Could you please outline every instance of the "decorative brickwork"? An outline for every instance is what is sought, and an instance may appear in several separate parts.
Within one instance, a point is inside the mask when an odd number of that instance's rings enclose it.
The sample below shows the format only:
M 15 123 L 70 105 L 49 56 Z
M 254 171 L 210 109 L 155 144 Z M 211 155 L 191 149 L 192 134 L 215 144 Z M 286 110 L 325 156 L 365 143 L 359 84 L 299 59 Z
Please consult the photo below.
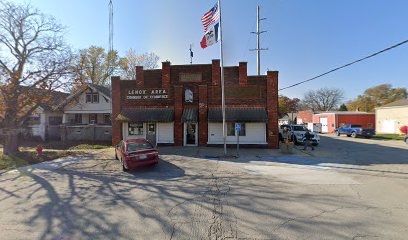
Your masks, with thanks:
M 193 109 L 197 112 L 198 126 L 198 146 L 207 146 L 209 129 L 208 118 L 208 108 L 221 108 L 220 60 L 213 60 L 211 64 L 183 65 L 172 65 L 168 62 L 162 62 L 162 69 L 145 70 L 141 67 L 136 67 L 137 79 L 122 81 L 117 77 L 112 77 L 112 126 L 112 138 L 113 144 L 118 143 L 122 137 L 122 123 L 115 120 L 117 116 L 121 111 L 133 109 L 149 109 L 154 108 L 174 110 L 174 145 L 179 146 L 183 145 L 184 131 L 184 124 L 182 118 L 184 109 Z M 225 67 L 225 91 L 227 108 L 264 108 L 268 116 L 268 121 L 266 125 L 266 139 L 268 148 L 278 148 L 278 72 L 268 72 L 266 76 L 247 76 L 247 62 L 240 62 L 239 66 Z

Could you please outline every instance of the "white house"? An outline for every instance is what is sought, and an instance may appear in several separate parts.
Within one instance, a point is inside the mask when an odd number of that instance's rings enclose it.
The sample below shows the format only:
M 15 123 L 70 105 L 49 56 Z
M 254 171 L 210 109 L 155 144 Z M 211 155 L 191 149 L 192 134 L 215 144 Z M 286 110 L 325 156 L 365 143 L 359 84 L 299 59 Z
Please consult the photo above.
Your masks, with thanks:
M 62 122 L 66 129 L 62 133 L 62 139 L 72 140 L 99 141 L 111 141 L 112 134 L 111 133 L 111 114 L 112 110 L 111 103 L 111 91 L 109 88 L 102 86 L 89 83 L 85 84 L 63 101 L 58 107 L 63 113 Z
M 45 94 L 49 96 L 49 100 L 40 104 L 24 122 L 24 125 L 28 131 L 26 132 L 29 137 L 40 137 L 43 141 L 48 140 L 55 140 L 60 139 L 60 125 L 62 124 L 63 112 L 57 109 L 56 108 L 60 102 L 64 101 L 70 94 L 62 92 L 56 91 L 50 91 L 35 89 L 40 94 Z

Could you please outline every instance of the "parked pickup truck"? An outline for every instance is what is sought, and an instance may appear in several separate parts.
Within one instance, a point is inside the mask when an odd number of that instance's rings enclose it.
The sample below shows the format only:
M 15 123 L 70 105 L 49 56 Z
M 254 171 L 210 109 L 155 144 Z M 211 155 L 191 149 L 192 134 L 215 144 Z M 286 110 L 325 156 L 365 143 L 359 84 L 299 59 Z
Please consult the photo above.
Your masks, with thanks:
M 368 138 L 375 134 L 375 130 L 370 128 L 363 128 L 361 127 L 363 126 L 359 125 L 348 124 L 336 129 L 335 132 L 336 135 L 339 136 L 342 134 L 344 134 L 350 137 L 356 138 L 358 136 L 362 136 Z

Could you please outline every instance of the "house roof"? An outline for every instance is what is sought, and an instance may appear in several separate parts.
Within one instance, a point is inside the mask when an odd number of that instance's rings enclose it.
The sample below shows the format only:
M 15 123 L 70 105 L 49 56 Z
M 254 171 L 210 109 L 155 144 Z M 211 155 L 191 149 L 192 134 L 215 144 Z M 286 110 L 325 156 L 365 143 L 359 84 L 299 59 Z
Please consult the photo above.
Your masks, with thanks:
M 21 85 L 21 89 L 24 89 L 23 92 L 24 95 L 24 91 L 28 96 L 36 96 L 34 95 L 43 96 L 49 98 L 46 102 L 41 102 L 39 106 L 45 111 L 53 111 L 55 106 L 57 106 L 69 96 L 69 93 L 53 90 L 34 88 L 36 87 L 22 86 Z
M 395 107 L 404 106 L 408 106 L 408 99 L 400 99 L 402 100 L 398 100 L 382 106 L 378 107 L 379 108 L 384 108 Z
M 111 98 L 111 89 L 110 89 L 107 87 L 103 86 L 90 83 L 87 83 L 87 85 L 108 97 Z
M 110 100 L 111 100 L 111 89 L 107 88 L 107 87 L 90 83 L 86 83 L 77 90 L 66 98 L 65 100 L 61 101 L 60 100 L 60 104 L 53 108 L 61 108 L 77 97 L 79 95 L 83 93 L 88 87 L 95 91 L 99 92 Z

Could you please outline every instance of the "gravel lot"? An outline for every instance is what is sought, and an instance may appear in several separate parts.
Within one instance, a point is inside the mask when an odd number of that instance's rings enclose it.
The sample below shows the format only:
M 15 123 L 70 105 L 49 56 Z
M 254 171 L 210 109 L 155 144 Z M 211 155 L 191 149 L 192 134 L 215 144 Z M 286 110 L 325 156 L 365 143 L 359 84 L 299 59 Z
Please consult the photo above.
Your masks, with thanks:
M 292 155 L 283 155 L 277 150 L 255 149 L 243 149 L 239 159 L 224 159 L 216 158 L 223 150 L 215 148 L 187 148 L 165 147 L 159 149 L 162 159 L 156 167 L 143 169 L 128 173 L 121 172 L 119 163 L 113 159 L 113 149 L 105 149 L 85 158 L 78 157 L 56 163 L 52 166 L 34 166 L 0 174 L 0 219 L 1 239 L 407 239 L 408 232 L 408 146 L 399 142 L 348 138 L 322 135 L 322 144 L 314 151 L 297 151 Z

